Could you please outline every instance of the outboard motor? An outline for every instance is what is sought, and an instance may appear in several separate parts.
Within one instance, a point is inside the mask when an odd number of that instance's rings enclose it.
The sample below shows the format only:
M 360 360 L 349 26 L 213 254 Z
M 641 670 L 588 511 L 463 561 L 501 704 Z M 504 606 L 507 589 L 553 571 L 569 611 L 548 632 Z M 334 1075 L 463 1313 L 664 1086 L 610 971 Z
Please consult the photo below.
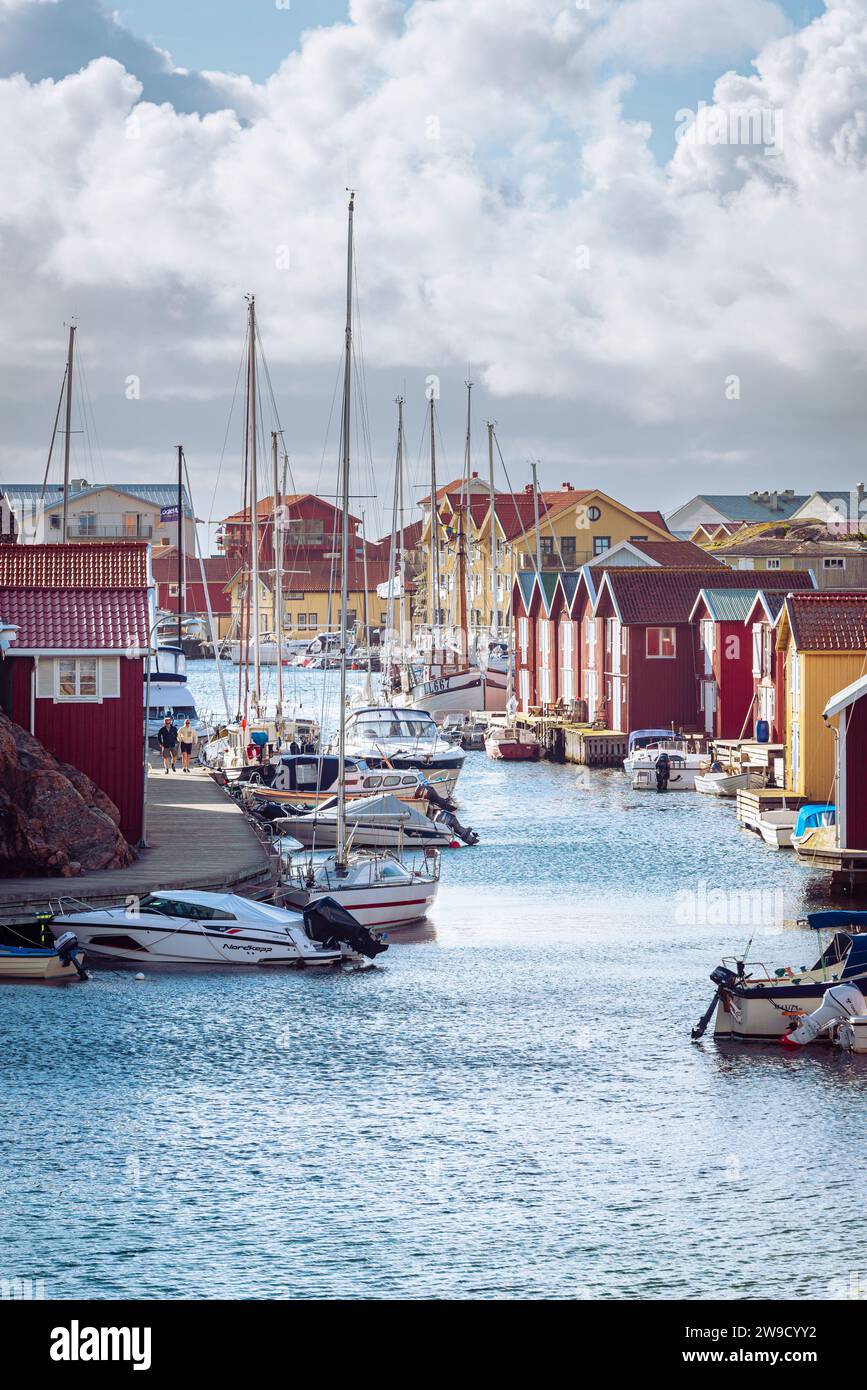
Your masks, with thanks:
M 443 823 L 462 841 L 469 846 L 475 846 L 479 840 L 479 834 L 469 827 L 463 827 L 454 813 L 448 810 L 440 810 L 434 820 Z
M 671 772 L 671 767 L 669 755 L 665 752 L 661 752 L 658 756 L 655 764 L 656 786 L 657 792 L 663 792 L 667 791 Z
M 310 938 L 322 944 L 345 943 L 357 952 L 371 959 L 388 949 L 387 944 L 377 939 L 373 934 L 331 897 L 325 896 L 303 911 L 306 932 Z
M 79 947 L 79 940 L 73 931 L 68 930 L 61 933 L 61 935 L 55 938 L 55 949 L 63 966 L 67 967 L 71 965 L 75 968 L 81 980 L 87 981 L 89 977 L 77 959 L 75 954 Z
M 425 790 L 425 796 L 428 803 L 441 809 L 453 813 L 456 809 L 456 802 L 449 796 L 444 796 L 438 792 L 434 786 L 424 777 L 420 775 L 420 779 Z
M 779 1039 L 782 1044 L 788 1046 L 801 1046 L 811 1043 L 821 1033 L 832 1025 L 853 1017 L 867 1016 L 867 1004 L 861 991 L 856 985 L 838 984 L 825 991 L 821 1006 L 810 1015 L 804 1018 L 794 1030 Z

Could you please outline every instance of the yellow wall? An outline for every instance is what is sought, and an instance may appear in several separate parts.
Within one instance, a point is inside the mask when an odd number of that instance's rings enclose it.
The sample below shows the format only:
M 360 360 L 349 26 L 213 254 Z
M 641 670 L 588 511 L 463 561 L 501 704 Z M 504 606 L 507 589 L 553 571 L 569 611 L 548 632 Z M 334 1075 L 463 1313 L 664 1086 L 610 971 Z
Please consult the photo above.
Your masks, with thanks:
M 677 539 L 601 492 L 576 497 L 574 502 L 553 515 L 540 514 L 540 538 L 542 542 L 542 568 L 559 568 L 561 564 L 567 570 L 594 561 L 594 539 L 604 537 L 610 538 L 610 547 L 639 536 L 647 540 L 672 540 Z M 506 543 L 499 522 L 497 532 L 499 545 L 497 567 L 502 597 L 498 605 L 503 623 L 508 624 L 509 601 L 515 576 L 520 568 L 533 568 L 536 549 L 535 529 L 532 525 L 525 534 Z M 472 533 L 472 610 L 481 612 L 480 626 L 490 628 L 492 615 L 490 522 L 484 521 Z M 454 544 L 449 547 L 444 573 L 453 573 L 455 567 Z M 600 510 L 599 519 L 591 520 L 588 509 L 594 506 Z M 572 549 L 564 550 L 563 540 L 574 540 L 574 559 Z M 554 543 L 546 547 L 546 540 Z
M 318 631 L 338 629 L 340 620 L 340 594 L 332 595 L 330 601 L 327 591 L 307 592 L 300 589 L 290 591 L 303 597 L 285 597 L 283 605 L 284 636 L 300 639 L 308 635 L 312 641 Z M 388 605 L 387 600 L 379 597 L 374 589 L 367 594 L 367 614 L 370 627 L 377 629 L 384 625 Z M 273 633 L 273 598 L 270 590 L 263 584 L 260 588 L 260 624 L 263 635 Z M 237 583 L 231 589 L 233 630 L 237 633 L 242 626 L 240 607 L 243 600 L 243 586 Z M 364 621 L 364 591 L 350 591 L 348 609 L 355 612 L 357 625 L 360 629 Z M 407 605 L 405 612 L 405 622 L 409 611 Z M 301 624 L 302 613 L 307 621 Z
M 816 802 L 834 801 L 835 735 L 822 719 L 822 713 L 830 697 L 864 674 L 865 652 L 843 652 L 823 653 L 808 651 L 795 654 L 800 673 L 800 692 L 796 710 L 790 675 L 792 649 L 790 641 L 786 653 L 786 787 L 795 794 Z M 799 768 L 793 769 L 793 742 L 797 728 L 800 745 Z

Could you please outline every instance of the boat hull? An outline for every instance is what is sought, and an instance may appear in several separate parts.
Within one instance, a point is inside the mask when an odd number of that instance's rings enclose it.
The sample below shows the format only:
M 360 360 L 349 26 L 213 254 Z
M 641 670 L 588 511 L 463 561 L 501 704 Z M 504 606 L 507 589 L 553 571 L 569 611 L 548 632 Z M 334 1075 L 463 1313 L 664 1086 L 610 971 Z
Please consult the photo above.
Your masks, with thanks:
M 141 925 L 141 919 L 120 923 L 88 922 L 77 915 L 68 922 L 90 954 L 101 958 L 159 964 L 237 966 L 262 965 L 296 966 L 338 964 L 343 957 L 340 951 L 301 950 L 290 936 L 276 933 L 254 932 L 233 935 L 211 931 L 193 923 L 174 926 L 163 918 L 158 925 Z M 64 920 L 56 919 L 58 925 Z
M 0 947 L 0 980 L 25 981 L 70 981 L 81 979 L 73 963 L 64 964 L 56 952 L 49 949 L 34 948 Z M 76 952 L 76 958 L 80 963 L 82 959 L 82 952 Z
M 498 677 L 488 677 L 476 668 L 467 671 L 435 677 L 411 686 L 408 691 L 396 693 L 392 703 L 397 707 L 428 711 L 438 724 L 449 714 L 460 713 L 503 712 L 506 706 L 506 681 L 501 684 Z
M 715 1018 L 714 1037 L 746 1041 L 774 1041 L 788 1033 L 801 1016 L 810 1014 L 820 1007 L 825 992 L 835 980 L 814 981 L 804 986 L 791 986 L 776 990 L 748 991 L 734 995 L 734 1008 L 724 999 L 718 1003 Z M 859 980 L 846 982 L 855 984 L 864 992 L 867 981 Z
M 484 745 L 487 755 L 494 760 L 517 761 L 538 761 L 541 755 L 541 746 L 536 739 L 523 741 L 516 738 L 507 739 L 486 739 Z
M 396 824 L 372 818 L 363 822 L 351 821 L 347 828 L 347 838 L 350 845 L 357 848 L 405 848 L 446 847 L 452 843 L 451 837 L 443 833 L 431 822 L 430 831 L 403 830 Z M 299 841 L 305 848 L 326 849 L 335 848 L 337 844 L 337 819 L 311 816 L 286 816 L 275 824 L 279 830 Z
M 734 798 L 739 790 L 760 785 L 760 779 L 756 774 L 744 773 L 731 775 L 722 773 L 710 773 L 695 776 L 695 790 L 702 793 L 724 798 Z
M 286 905 L 300 910 L 324 897 L 334 899 L 359 922 L 371 930 L 393 929 L 419 921 L 426 916 L 436 896 L 438 883 L 421 881 L 387 886 L 376 884 L 366 887 L 353 887 L 342 889 L 331 887 L 322 890 L 292 889 L 283 895 Z

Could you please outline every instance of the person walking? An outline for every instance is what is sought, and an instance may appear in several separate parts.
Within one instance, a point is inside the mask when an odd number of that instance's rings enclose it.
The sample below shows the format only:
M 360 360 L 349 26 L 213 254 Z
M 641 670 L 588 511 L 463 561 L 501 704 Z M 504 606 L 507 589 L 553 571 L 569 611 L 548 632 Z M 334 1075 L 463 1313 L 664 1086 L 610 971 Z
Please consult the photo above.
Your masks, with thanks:
M 158 733 L 158 740 L 163 756 L 165 774 L 168 775 L 169 771 L 174 771 L 176 762 L 176 751 L 178 740 L 178 731 L 173 722 L 171 715 L 166 715 L 163 724 Z
M 181 752 L 183 773 L 190 773 L 190 759 L 193 748 L 197 740 L 197 735 L 187 717 L 178 732 L 178 740 Z

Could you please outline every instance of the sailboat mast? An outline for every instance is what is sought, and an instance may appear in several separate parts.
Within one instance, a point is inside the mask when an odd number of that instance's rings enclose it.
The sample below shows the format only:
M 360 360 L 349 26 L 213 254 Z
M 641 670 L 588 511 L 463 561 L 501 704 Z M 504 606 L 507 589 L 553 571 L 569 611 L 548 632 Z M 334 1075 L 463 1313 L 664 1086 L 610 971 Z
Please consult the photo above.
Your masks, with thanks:
M 471 407 L 473 382 L 468 379 L 465 383 L 467 390 L 467 422 L 464 476 L 461 523 L 459 533 L 458 560 L 459 569 L 458 582 L 458 626 L 461 657 L 467 662 L 469 657 L 469 630 L 468 593 L 469 571 L 468 558 L 469 538 L 471 441 Z
M 487 422 L 488 438 L 490 512 L 490 556 L 491 580 L 492 634 L 495 641 L 498 637 L 499 617 L 497 601 L 496 517 L 494 483 L 494 424 L 491 420 Z
M 178 573 L 177 621 L 178 625 L 178 645 L 181 646 L 182 628 L 182 618 L 184 610 L 185 570 L 185 565 L 183 541 L 183 445 L 177 445 L 177 507 L 178 545 L 177 549 Z
M 432 650 L 436 647 L 435 628 L 438 622 L 439 610 L 439 539 L 436 500 L 437 490 L 436 465 L 434 392 L 431 388 L 430 403 L 430 462 L 431 466 L 430 525 L 431 587 L 430 621 Z
M 273 500 L 272 521 L 272 540 L 275 562 L 273 621 L 276 641 L 277 703 L 277 716 L 278 722 L 282 717 L 283 689 L 282 654 L 283 614 L 282 569 L 283 532 L 281 523 L 282 501 L 279 488 L 278 465 L 278 437 L 276 432 L 271 433 L 272 448 Z
M 68 515 L 70 468 L 71 431 L 72 427 L 72 398 L 75 336 L 76 326 L 70 323 L 69 330 L 68 351 L 66 377 L 64 464 L 63 505 L 61 538 L 64 545 L 68 539 Z
M 537 465 L 534 461 L 531 465 L 533 478 L 534 521 L 535 539 L 536 567 L 537 574 L 541 572 L 541 547 L 538 482 L 537 477 Z
M 398 550 L 400 583 L 399 588 L 398 611 L 400 615 L 399 627 L 401 644 L 402 648 L 406 635 L 404 629 L 404 612 L 406 589 L 406 572 L 404 530 L 404 466 L 405 448 L 403 416 L 404 397 L 398 397 L 398 492 L 399 514 L 399 545 Z
M 259 556 L 257 454 L 256 373 L 256 344 L 255 299 L 252 295 L 249 300 L 248 351 L 248 390 L 247 417 L 249 438 L 251 521 L 250 531 L 252 560 L 251 567 L 254 671 L 253 700 L 254 705 L 259 703 L 261 688 L 260 631 Z
M 397 560 L 398 509 L 399 501 L 399 475 L 401 463 L 401 417 L 403 398 L 399 397 L 394 401 L 398 408 L 398 428 L 396 448 L 392 503 L 392 515 L 389 548 L 387 606 L 386 624 L 388 637 L 387 666 L 390 664 L 392 647 L 395 639 L 395 606 L 394 585 Z
M 351 416 L 352 314 L 353 229 L 355 191 L 350 194 L 348 213 L 345 353 L 342 428 L 341 473 L 342 539 L 341 552 L 341 593 L 339 655 L 340 673 L 338 749 L 338 788 L 336 861 L 338 866 L 345 866 L 347 861 L 346 840 L 345 735 L 346 711 L 346 678 L 349 545 L 349 496 Z

